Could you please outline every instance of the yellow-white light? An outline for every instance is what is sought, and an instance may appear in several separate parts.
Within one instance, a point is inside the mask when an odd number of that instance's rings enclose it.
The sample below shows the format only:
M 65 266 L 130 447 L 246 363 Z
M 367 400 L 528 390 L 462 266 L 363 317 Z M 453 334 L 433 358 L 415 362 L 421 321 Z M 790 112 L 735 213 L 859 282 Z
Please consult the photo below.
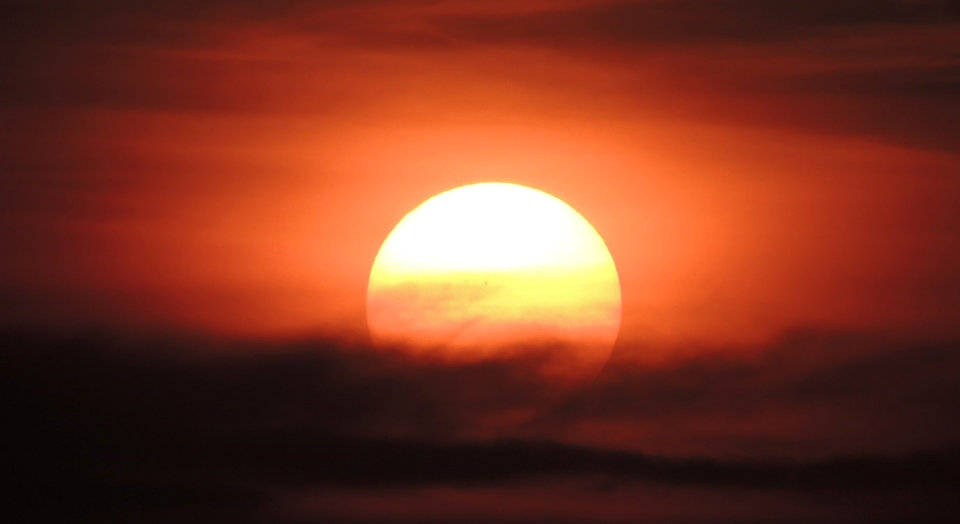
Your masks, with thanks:
M 561 200 L 532 188 L 506 183 L 480 183 L 456 188 L 428 199 L 401 220 L 382 245 L 371 271 L 368 292 L 368 322 L 374 342 L 399 346 L 444 357 L 473 358 L 498 355 L 525 347 L 552 346 L 563 352 L 574 365 L 598 369 L 606 359 L 616 337 L 620 320 L 620 290 L 615 264 L 600 236 L 583 217 Z

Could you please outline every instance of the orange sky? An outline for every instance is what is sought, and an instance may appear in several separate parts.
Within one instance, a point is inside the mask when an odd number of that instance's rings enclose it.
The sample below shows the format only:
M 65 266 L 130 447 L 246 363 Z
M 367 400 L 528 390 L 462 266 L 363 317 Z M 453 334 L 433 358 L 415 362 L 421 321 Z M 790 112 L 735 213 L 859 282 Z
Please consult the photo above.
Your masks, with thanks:
M 3 0 L 0 21 L 0 383 L 5 399 L 9 513 L 24 510 L 36 522 L 415 522 L 495 520 L 515 522 L 754 522 L 953 522 L 960 507 L 960 3 L 950 0 Z M 484 181 L 510 182 L 543 190 L 574 207 L 602 236 L 619 271 L 623 313 L 617 345 L 602 369 L 549 367 L 562 344 L 516 344 L 483 361 L 428 358 L 370 343 L 366 326 L 367 279 L 379 248 L 398 221 L 427 198 L 456 187 Z
M 66 13 L 89 24 L 42 19 L 27 6 L 20 15 L 45 30 L 13 36 L 33 43 L 11 52 L 4 130 L 4 256 L 0 281 L 8 296 L 4 315 L 6 324 L 101 325 L 282 336 L 321 331 L 365 337 L 364 304 L 367 275 L 381 241 L 402 216 L 426 198 L 449 188 L 477 181 L 508 181 L 536 187 L 569 202 L 598 229 L 616 260 L 624 290 L 622 340 L 733 342 L 762 340 L 799 326 L 956 334 L 960 273 L 957 99 L 944 87 L 955 81 L 954 19 L 884 4 L 863 16 L 839 17 L 826 4 L 789 15 L 807 30 L 800 35 L 775 31 L 785 15 L 762 5 L 750 13 L 766 31 L 728 14 L 706 21 L 665 4 L 590 2 L 445 2 L 339 3 L 324 7 L 289 1 L 270 6 L 216 4 L 199 17 L 184 6 L 121 9 Z M 884 22 L 895 15 L 927 25 Z M 673 24 L 673 32 L 657 32 L 657 24 Z

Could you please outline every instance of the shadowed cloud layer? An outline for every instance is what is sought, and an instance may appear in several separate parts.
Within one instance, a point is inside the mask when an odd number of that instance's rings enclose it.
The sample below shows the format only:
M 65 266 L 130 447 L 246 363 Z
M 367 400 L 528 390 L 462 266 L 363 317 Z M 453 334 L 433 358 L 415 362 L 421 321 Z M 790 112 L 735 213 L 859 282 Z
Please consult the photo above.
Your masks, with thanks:
M 517 360 L 455 366 L 407 359 L 357 346 L 321 340 L 287 344 L 106 336 L 55 337 L 21 333 L 4 336 L 3 381 L 16 446 L 11 457 L 20 510 L 35 514 L 161 518 L 157 515 L 214 515 L 209 518 L 279 518 L 285 497 L 332 490 L 408 490 L 441 485 L 469 491 L 486 486 L 537 485 L 570 479 L 596 479 L 605 486 L 668 485 L 700 490 L 774 490 L 779 498 L 792 493 L 923 493 L 941 505 L 956 489 L 960 471 L 955 414 L 959 367 L 954 344 L 907 345 L 872 337 L 823 333 L 794 334 L 758 351 L 754 357 L 700 357 L 656 368 L 614 360 L 594 384 L 559 403 L 549 384 L 537 379 L 530 361 Z M 769 426 L 771 412 L 782 419 L 784 427 Z M 706 422 L 705 431 L 690 431 L 694 421 Z M 808 458 L 795 455 L 800 441 Z M 617 447 L 604 440 L 619 436 Z

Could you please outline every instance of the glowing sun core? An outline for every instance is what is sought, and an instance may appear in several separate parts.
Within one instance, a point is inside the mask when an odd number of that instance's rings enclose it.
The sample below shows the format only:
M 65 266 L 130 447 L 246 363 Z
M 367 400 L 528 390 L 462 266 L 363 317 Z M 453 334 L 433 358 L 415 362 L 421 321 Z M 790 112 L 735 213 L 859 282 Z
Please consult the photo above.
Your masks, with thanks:
M 535 346 L 550 346 L 581 374 L 595 372 L 605 362 L 618 332 L 620 320 L 620 290 L 616 267 L 601 237 L 583 217 L 563 201 L 535 189 L 508 183 L 479 183 L 460 187 L 431 197 L 404 217 L 389 235 L 378 252 L 370 274 L 367 301 L 368 323 L 373 341 L 447 358 L 477 359 Z

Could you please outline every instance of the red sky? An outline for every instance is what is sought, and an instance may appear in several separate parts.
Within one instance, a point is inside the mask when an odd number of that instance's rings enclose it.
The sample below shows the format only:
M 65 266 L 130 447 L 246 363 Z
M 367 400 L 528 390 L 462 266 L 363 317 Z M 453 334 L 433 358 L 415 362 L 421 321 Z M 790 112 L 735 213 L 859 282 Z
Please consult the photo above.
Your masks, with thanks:
M 366 276 L 379 244 L 399 218 L 429 196 L 464 183 L 494 179 L 532 185 L 566 200 L 590 220 L 609 244 L 623 279 L 625 338 L 648 340 L 758 340 L 799 325 L 953 333 L 960 279 L 957 130 L 954 12 L 944 4 L 890 2 L 781 8 L 743 1 L 744 12 L 705 6 L 688 13 L 678 3 L 532 2 L 525 3 L 355 2 L 320 7 L 294 2 L 152 7 L 104 3 L 51 16 L 25 4 L 5 75 L 5 194 L 3 284 L 10 296 L 8 323 L 96 324 L 101 322 L 275 335 L 329 330 L 362 332 Z
M 67 367 L 29 361 L 25 388 L 70 422 L 94 413 L 137 453 L 153 445 L 123 433 L 142 407 L 103 400 L 130 397 L 153 407 L 162 434 L 186 416 L 184 435 L 205 432 L 210 418 L 244 451 L 247 425 L 351 435 L 424 439 L 531 438 L 673 456 L 829 459 L 881 452 L 907 458 L 890 466 L 910 480 L 913 453 L 956 444 L 956 350 L 960 329 L 960 11 L 952 0 L 660 0 L 464 1 L 460 0 L 256 1 L 2 1 L 0 91 L 0 339 L 16 347 L 19 333 L 108 333 L 88 344 L 121 360 L 115 367 L 156 386 L 155 398 L 93 364 L 80 379 L 62 380 Z M 510 417 L 511 402 L 472 394 L 491 379 L 478 370 L 423 369 L 369 362 L 364 306 L 368 274 L 380 244 L 404 214 L 437 192 L 482 180 L 520 183 L 548 192 L 575 207 L 601 233 L 619 268 L 624 318 L 610 371 L 583 398 L 520 429 L 483 424 Z M 575 480 L 515 489 L 499 484 L 479 489 L 397 473 L 406 495 L 391 500 L 317 472 L 333 491 L 283 491 L 287 506 L 307 513 L 354 507 L 353 518 L 419 514 L 425 500 L 445 500 L 453 513 L 507 499 L 522 518 L 534 519 L 562 492 L 574 515 L 635 519 L 626 492 L 598 496 L 591 475 L 634 475 L 597 467 Z M 669 462 L 650 483 L 702 502 L 691 515 L 670 502 L 647 516 L 701 521 L 705 515 L 751 515 L 722 504 L 730 489 L 784 521 L 838 515 L 842 522 L 910 514 L 910 504 L 937 509 L 921 488 L 891 500 L 872 492 L 836 506 L 792 495 L 830 476 L 832 462 L 798 472 L 779 462 L 770 467 L 787 492 L 740 494 L 762 481 L 741 464 L 722 463 L 720 479 Z M 319 337 L 334 363 L 303 361 L 321 377 L 291 386 L 247 370 L 250 346 L 299 352 L 304 337 Z M 131 336 L 161 353 L 183 351 L 177 337 L 218 339 L 240 360 L 193 369 L 194 362 L 129 364 L 109 351 L 127 347 Z M 282 415 L 223 422 L 219 409 L 251 389 L 280 391 L 261 403 Z M 190 405 L 188 391 L 205 400 L 186 414 L 163 411 L 168 399 Z M 872 476 L 869 467 L 828 485 L 842 490 Z M 300 368 L 283 360 L 263 364 L 278 376 Z M 304 415 L 309 395 L 328 426 Z M 44 339 L 22 347 L 72 352 Z M 525 406 L 527 387 L 504 380 Z

